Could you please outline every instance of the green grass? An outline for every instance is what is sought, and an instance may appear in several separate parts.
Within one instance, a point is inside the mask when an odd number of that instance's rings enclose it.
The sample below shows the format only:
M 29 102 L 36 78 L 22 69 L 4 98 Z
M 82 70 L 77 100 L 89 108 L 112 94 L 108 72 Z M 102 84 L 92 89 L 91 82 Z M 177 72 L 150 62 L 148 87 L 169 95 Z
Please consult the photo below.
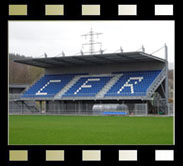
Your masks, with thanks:
M 9 115 L 9 144 L 12 145 L 21 144 L 25 145 L 35 144 L 39 144 L 43 145 L 48 144 L 113 144 L 153 144 L 173 144 L 173 117 L 129 117 L 107 116 L 52 116 L 30 115 Z

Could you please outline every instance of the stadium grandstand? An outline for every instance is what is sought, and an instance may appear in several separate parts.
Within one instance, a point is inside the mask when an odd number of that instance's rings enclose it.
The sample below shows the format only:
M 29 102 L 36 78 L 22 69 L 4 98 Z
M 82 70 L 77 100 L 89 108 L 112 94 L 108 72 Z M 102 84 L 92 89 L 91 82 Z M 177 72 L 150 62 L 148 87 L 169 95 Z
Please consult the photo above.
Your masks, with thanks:
M 18 114 L 26 112 L 31 112 L 35 111 L 36 108 L 35 101 L 29 100 L 31 101 L 26 101 L 26 103 L 22 101 L 21 100 L 21 104 L 20 102 L 22 94 L 29 88 L 29 85 L 25 84 L 9 84 L 9 112 L 12 113 L 18 113 Z
M 21 95 L 15 102 L 20 107 L 19 112 L 24 113 L 53 114 L 85 114 L 90 115 L 113 114 L 120 114 L 139 115 L 160 114 L 165 115 L 169 114 L 168 105 L 168 71 L 167 50 L 167 46 L 165 46 L 165 59 L 160 58 L 142 51 L 110 53 L 103 53 L 86 55 L 38 58 L 32 58 L 19 60 L 15 60 L 15 62 L 27 65 L 30 65 L 44 68 L 45 72 L 44 75 L 33 83 L 29 88 L 26 88 Z M 10 113 L 14 111 L 9 110 Z

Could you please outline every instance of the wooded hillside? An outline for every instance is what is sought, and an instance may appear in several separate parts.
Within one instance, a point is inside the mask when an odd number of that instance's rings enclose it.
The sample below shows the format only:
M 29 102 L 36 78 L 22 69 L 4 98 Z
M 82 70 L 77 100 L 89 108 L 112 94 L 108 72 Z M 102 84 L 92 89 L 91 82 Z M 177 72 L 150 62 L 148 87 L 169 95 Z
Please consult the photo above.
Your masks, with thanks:
M 31 84 L 43 74 L 44 70 L 44 69 L 27 65 L 25 65 L 14 62 L 14 60 L 23 59 L 24 59 L 28 58 L 22 55 L 9 53 L 9 83 L 12 84 Z

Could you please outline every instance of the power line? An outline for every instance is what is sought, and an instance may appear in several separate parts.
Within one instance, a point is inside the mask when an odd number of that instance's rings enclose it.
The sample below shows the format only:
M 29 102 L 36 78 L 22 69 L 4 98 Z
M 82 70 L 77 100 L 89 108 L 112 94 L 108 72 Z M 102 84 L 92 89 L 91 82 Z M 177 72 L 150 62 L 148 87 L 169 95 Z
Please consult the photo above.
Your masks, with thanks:
M 100 45 L 100 49 L 101 51 L 102 43 L 100 42 L 96 42 L 94 41 L 94 37 L 97 36 L 97 37 L 103 33 L 97 33 L 93 31 L 92 27 L 91 26 L 91 30 L 86 34 L 81 35 L 81 36 L 86 38 L 89 37 L 89 42 L 82 44 L 82 48 L 87 45 L 91 46 L 90 47 L 89 52 L 84 52 L 86 53 L 90 53 L 92 55 L 97 52 L 99 51 L 95 51 L 94 46 L 95 45 Z

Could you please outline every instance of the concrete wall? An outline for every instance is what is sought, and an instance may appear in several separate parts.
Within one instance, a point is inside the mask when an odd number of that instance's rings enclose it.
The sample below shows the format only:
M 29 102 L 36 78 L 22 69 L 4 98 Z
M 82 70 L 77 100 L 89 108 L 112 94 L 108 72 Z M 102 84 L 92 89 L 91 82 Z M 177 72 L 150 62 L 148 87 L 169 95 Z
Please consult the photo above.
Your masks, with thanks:
M 149 62 L 128 63 L 114 64 L 99 65 L 81 66 L 74 66 L 55 68 L 49 68 L 45 69 L 45 73 L 48 74 L 62 74 L 77 73 L 81 73 L 98 74 L 107 74 L 112 72 L 125 71 L 135 71 L 152 70 L 159 70 L 163 68 L 165 64 L 161 62 L 151 61 Z

